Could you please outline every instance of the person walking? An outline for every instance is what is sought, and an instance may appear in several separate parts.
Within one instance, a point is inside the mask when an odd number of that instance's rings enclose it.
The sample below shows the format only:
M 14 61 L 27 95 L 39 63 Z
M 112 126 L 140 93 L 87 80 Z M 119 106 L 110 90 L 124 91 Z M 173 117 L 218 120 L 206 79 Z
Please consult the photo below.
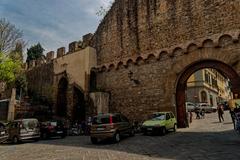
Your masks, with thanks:
M 234 128 L 235 130 L 236 125 L 235 124 L 236 116 L 234 111 L 233 111 L 230 107 L 229 112 L 231 116 Z
M 222 121 L 224 121 L 223 114 L 224 114 L 223 107 L 220 103 L 217 108 L 217 111 L 220 124 Z

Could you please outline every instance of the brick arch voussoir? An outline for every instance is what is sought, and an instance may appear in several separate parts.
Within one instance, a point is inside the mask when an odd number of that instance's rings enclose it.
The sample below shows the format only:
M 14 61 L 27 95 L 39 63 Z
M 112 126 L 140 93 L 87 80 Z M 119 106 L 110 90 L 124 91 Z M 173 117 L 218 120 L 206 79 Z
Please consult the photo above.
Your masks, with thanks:
M 109 64 L 109 65 L 107 69 L 109 71 L 111 71 L 115 69 L 115 65 L 116 64 L 113 63 Z
M 166 50 L 164 50 L 160 52 L 159 53 L 157 57 L 158 60 L 164 60 L 168 58 L 169 52 Z
M 138 56 L 135 61 L 135 64 L 139 65 L 141 63 L 145 63 L 145 61 L 144 57 L 140 56 Z
M 220 36 L 218 40 L 218 46 L 223 47 L 227 46 L 233 43 L 233 37 L 232 36 L 228 34 L 223 34 L 225 35 Z

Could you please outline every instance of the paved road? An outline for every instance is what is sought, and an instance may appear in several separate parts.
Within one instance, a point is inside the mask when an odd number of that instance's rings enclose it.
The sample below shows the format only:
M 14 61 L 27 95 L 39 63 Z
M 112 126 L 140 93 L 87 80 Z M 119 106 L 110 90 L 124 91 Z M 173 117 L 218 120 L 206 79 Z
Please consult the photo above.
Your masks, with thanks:
M 123 140 L 118 144 L 111 144 L 107 142 L 97 145 L 92 145 L 89 140 L 89 137 L 84 136 L 76 137 L 68 137 L 65 139 L 56 139 L 45 141 L 40 141 L 36 143 L 32 142 L 16 145 L 10 145 L 8 144 L 0 145 L 0 160 L 79 160 L 144 160 L 161 159 L 194 160 L 211 159 L 236 160 L 240 159 L 240 135 L 237 135 L 232 129 L 233 127 L 231 123 L 229 114 L 226 111 L 225 116 L 225 123 L 218 123 L 216 114 L 207 114 L 205 119 L 194 120 L 190 128 L 184 129 L 179 129 L 177 133 L 171 133 L 163 137 L 159 136 L 147 136 L 137 135 L 132 138 L 127 138 Z

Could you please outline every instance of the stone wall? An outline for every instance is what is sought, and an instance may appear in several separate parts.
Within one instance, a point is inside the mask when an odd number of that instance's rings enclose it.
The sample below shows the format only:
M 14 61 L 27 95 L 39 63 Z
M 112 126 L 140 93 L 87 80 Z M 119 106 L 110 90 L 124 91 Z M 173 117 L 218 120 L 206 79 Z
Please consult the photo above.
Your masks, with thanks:
M 237 35 L 235 38 L 221 35 L 211 37 L 207 40 L 202 40 L 202 42 L 189 45 L 185 48 L 180 48 L 172 53 L 162 53 L 157 56 L 151 54 L 145 58 L 140 56 L 134 60 L 130 59 L 125 63 L 119 63 L 116 65 L 111 65 L 98 68 L 97 81 L 97 87 L 103 89 L 111 94 L 110 103 L 110 112 L 121 112 L 126 115 L 132 120 L 143 121 L 150 113 L 158 111 L 173 111 L 176 115 L 176 88 L 179 78 L 188 66 L 196 62 L 207 60 L 216 60 L 224 63 L 233 68 L 238 75 L 240 75 L 240 45 L 238 36 L 240 31 L 236 31 L 233 35 Z M 219 37 L 217 41 L 214 37 Z M 217 68 L 219 69 L 221 73 L 221 69 Z
M 93 46 L 96 48 L 98 55 L 98 65 L 102 65 L 118 61 L 124 61 L 131 57 L 146 54 L 159 49 L 164 49 L 168 50 L 177 45 L 196 39 L 207 37 L 219 33 L 237 29 L 240 29 L 240 12 L 239 14 L 240 7 L 239 0 L 116 0 L 111 9 L 99 26 L 94 36 Z
M 239 54 L 240 12 L 240 2 L 237 0 L 140 0 L 116 0 L 111 9 L 98 27 L 91 44 L 96 48 L 98 57 L 97 78 L 97 87 L 102 89 L 110 93 L 110 112 L 121 112 L 128 116 L 131 120 L 143 121 L 150 113 L 157 111 L 173 111 L 175 114 L 181 112 L 181 126 L 184 126 L 184 107 L 177 107 L 176 96 L 178 80 L 188 66 L 200 61 L 211 60 L 215 60 L 227 64 L 240 74 Z
M 34 96 L 45 98 L 50 102 L 52 102 L 53 98 L 53 84 L 54 72 L 53 63 L 44 63 L 44 64 L 34 67 L 34 69 L 27 70 L 26 72 L 28 84 L 28 90 L 29 90 L 31 95 L 28 96 L 32 97 L 34 93 Z

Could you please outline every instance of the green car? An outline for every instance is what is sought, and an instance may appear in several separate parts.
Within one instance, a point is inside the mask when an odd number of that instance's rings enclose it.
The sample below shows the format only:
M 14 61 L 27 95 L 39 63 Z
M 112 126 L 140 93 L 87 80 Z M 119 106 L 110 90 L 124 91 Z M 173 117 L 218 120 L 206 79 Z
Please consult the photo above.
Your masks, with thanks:
M 176 132 L 177 126 L 177 122 L 175 117 L 173 113 L 171 112 L 156 112 L 151 115 L 149 120 L 145 121 L 142 125 L 142 131 L 144 134 L 151 133 L 155 134 L 160 133 L 161 135 L 165 135 L 167 131 L 172 130 L 175 132 Z

